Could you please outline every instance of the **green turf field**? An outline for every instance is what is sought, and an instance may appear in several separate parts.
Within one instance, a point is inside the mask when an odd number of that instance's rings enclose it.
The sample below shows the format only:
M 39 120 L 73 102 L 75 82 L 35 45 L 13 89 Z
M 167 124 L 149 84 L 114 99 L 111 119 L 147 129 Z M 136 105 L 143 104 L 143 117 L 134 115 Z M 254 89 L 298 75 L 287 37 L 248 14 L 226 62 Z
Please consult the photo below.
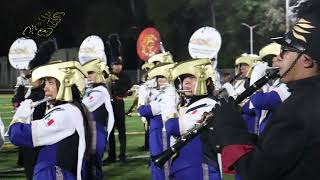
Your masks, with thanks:
M 148 152 L 140 151 L 139 152 L 138 147 L 143 145 L 144 141 L 143 129 L 143 125 L 140 120 L 139 117 L 134 114 L 132 117 L 126 117 L 127 143 L 127 153 L 128 161 L 124 163 L 117 162 L 103 167 L 105 179 L 114 180 L 146 180 L 151 179 L 150 173 L 148 169 Z M 15 179 L 20 180 L 25 179 L 24 174 L 20 167 L 16 165 L 18 150 L 7 140 L 4 146 L 0 151 L 0 180 L 8 179 L 12 180 Z M 12 110 L 11 99 L 12 95 L 0 95 L 0 115 L 4 122 L 5 126 L 8 126 L 11 120 L 12 114 L 13 116 Z M 125 104 L 126 110 L 130 107 L 132 103 L 132 99 L 127 97 Z M 232 180 L 235 179 L 231 176 L 225 176 L 224 180 Z M 119 144 L 117 140 L 117 150 L 119 150 Z M 106 152 L 105 157 L 108 156 Z

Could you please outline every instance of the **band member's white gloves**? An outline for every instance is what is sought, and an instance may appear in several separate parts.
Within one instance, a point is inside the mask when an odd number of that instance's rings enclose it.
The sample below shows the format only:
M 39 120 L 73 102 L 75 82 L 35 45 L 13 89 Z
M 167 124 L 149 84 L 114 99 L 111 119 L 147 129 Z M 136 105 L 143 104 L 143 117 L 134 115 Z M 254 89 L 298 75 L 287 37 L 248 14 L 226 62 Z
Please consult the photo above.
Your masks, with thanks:
M 28 99 L 20 103 L 20 105 L 13 117 L 13 119 L 11 123 L 12 124 L 16 122 L 30 123 L 32 114 L 33 114 L 34 110 L 34 108 L 32 106 L 33 101 L 30 99 Z
M 161 110 L 160 103 L 162 100 L 158 95 L 157 98 L 150 102 L 149 104 L 151 108 L 152 113 L 154 116 L 159 115 L 161 114 Z
M 156 80 L 154 77 L 153 79 L 147 80 L 145 83 L 145 85 L 149 88 L 156 88 L 157 84 Z
M 255 82 L 261 78 L 266 75 L 266 71 L 269 67 L 267 63 L 257 63 L 253 68 L 250 79 L 250 85 L 254 84 Z
M 148 102 L 150 91 L 145 84 L 144 84 L 140 86 L 138 92 L 138 107 L 140 107 L 142 105 L 146 105 Z
M 0 116 L 0 148 L 1 150 L 1 146 L 4 144 L 5 136 L 4 138 L 5 130 L 4 125 Z
M 142 117 L 140 118 L 143 124 L 147 123 L 147 119 L 144 117 Z
M 174 87 L 170 85 L 171 86 L 166 87 L 163 94 L 161 95 L 161 99 L 160 108 L 163 121 L 166 122 L 168 119 L 177 117 L 178 116 L 177 105 L 178 107 L 179 97 Z
M 236 97 L 237 96 L 237 92 L 236 91 L 232 85 L 231 83 L 227 82 L 223 84 L 222 89 L 225 89 L 227 91 L 228 95 L 229 96 Z

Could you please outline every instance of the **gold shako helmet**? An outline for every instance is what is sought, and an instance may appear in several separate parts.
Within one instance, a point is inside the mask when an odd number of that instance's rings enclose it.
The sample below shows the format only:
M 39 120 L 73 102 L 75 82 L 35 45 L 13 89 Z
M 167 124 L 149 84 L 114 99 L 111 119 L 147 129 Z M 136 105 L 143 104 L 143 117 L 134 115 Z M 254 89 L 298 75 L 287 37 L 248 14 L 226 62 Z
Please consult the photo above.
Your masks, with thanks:
M 243 54 L 235 60 L 235 74 L 238 74 L 240 71 L 240 64 L 245 64 L 249 65 L 250 69 L 247 74 L 246 77 L 250 77 L 251 72 L 254 65 L 256 63 L 260 60 L 260 57 L 258 55 L 252 54 L 247 54 L 245 53 Z
M 157 54 L 153 56 L 148 59 L 148 63 L 150 63 L 157 64 L 157 62 L 162 63 L 171 63 L 175 62 L 173 60 L 173 58 L 170 52 L 167 52 L 163 53 Z
M 109 70 L 107 65 L 106 64 L 106 63 L 99 59 L 95 59 L 86 62 L 82 65 L 84 70 L 88 73 L 91 72 L 95 72 L 96 80 L 96 81 L 92 83 L 106 83 L 106 79 L 105 78 L 104 73 L 109 74 Z
M 259 55 L 260 59 L 264 60 L 263 59 L 263 58 L 269 55 L 271 55 L 276 56 L 280 54 L 281 49 L 281 45 L 273 42 L 274 43 L 271 43 L 265 46 L 259 51 Z
M 151 69 L 150 69 L 148 73 L 148 77 L 149 79 L 153 79 L 153 78 L 161 76 L 165 77 L 168 81 L 170 83 L 174 82 L 173 81 L 171 73 L 172 69 L 176 64 L 174 63 L 162 63 L 157 65 L 156 65 Z
M 57 100 L 70 102 L 73 100 L 71 87 L 74 85 L 76 86 L 82 96 L 83 96 L 85 89 L 85 81 L 84 79 L 88 76 L 87 73 L 80 64 L 79 62 L 75 61 L 69 61 L 67 62 L 55 62 L 47 65 L 41 66 L 33 70 L 32 75 L 32 82 L 34 82 L 42 78 L 49 77 L 55 78 L 59 81 L 60 85 L 57 96 L 55 99 Z
M 203 59 L 195 59 L 183 62 L 180 63 L 175 66 L 172 71 L 172 78 L 175 82 L 180 81 L 180 85 L 182 83 L 181 80 L 182 75 L 187 75 L 189 74 L 195 76 L 197 80 L 195 88 L 193 91 L 193 93 L 195 96 L 208 94 L 206 80 L 210 77 L 208 73 L 210 71 L 209 68 L 212 68 L 210 59 L 205 58 Z
M 147 62 L 143 64 L 141 68 L 142 70 L 147 71 L 148 71 L 154 67 L 156 65 L 153 63 L 149 63 Z

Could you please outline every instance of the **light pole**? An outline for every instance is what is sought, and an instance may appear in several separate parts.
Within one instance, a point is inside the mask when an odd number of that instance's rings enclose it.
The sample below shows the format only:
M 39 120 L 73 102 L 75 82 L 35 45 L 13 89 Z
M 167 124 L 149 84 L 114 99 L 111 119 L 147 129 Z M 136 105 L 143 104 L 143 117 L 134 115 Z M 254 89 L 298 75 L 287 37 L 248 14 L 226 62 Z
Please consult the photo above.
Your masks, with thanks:
M 289 25 L 290 27 L 289 20 L 289 14 L 290 0 L 286 0 L 286 33 L 289 29 Z
M 253 54 L 253 29 L 258 25 L 251 26 L 245 23 L 240 23 L 243 25 L 249 28 L 250 30 L 250 54 Z

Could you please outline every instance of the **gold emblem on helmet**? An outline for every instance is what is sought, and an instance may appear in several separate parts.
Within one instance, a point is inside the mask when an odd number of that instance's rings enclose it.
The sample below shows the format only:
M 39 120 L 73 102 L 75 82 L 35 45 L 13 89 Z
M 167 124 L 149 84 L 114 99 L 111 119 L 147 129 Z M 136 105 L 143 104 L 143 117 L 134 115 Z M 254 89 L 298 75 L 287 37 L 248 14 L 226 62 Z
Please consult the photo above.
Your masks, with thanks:
M 311 22 L 306 20 L 302 18 L 294 25 L 294 26 L 292 30 L 292 32 L 294 37 L 305 42 L 307 42 L 306 38 L 302 35 L 304 34 L 311 33 L 311 32 L 307 30 L 311 29 L 315 28 L 315 27 L 311 25 Z
M 172 71 L 172 78 L 174 81 L 178 79 L 181 75 L 190 74 L 196 77 L 197 81 L 195 88 L 193 91 L 194 96 L 195 95 L 205 95 L 208 93 L 207 90 L 206 80 L 210 77 L 214 77 L 213 72 L 209 73 L 211 68 L 213 71 L 210 59 L 203 58 L 205 59 L 195 59 L 183 62 L 180 63 L 175 66 Z

